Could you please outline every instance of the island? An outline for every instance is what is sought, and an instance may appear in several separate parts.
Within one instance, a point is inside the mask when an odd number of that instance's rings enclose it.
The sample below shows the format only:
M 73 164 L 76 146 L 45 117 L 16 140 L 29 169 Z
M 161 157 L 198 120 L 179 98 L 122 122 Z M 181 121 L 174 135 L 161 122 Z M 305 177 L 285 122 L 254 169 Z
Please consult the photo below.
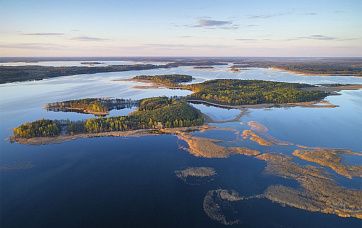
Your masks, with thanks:
M 242 69 L 234 66 L 236 65 L 229 67 L 229 69 L 230 71 L 235 73 L 240 72 L 240 69 Z
M 315 87 L 314 85 L 295 83 L 277 82 L 257 80 L 220 79 L 211 80 L 196 84 L 186 85 L 184 87 L 194 92 L 188 96 L 188 100 L 201 101 L 223 105 L 231 105 L 235 106 L 242 105 L 273 104 L 297 103 L 300 102 L 308 102 L 322 99 L 329 95 L 329 93 L 322 91 L 316 91 L 306 90 L 306 88 Z
M 360 166 L 347 165 L 343 163 L 341 155 L 345 155 L 362 156 L 362 153 L 355 152 L 348 150 L 321 148 L 315 148 L 317 149 L 301 150 L 294 150 L 293 155 L 301 159 L 311 162 L 315 163 L 322 166 L 327 167 L 333 170 L 337 173 L 350 179 L 353 177 L 362 177 L 362 167 Z
M 212 66 L 195 66 L 192 68 L 197 69 L 214 69 L 214 67 Z
M 222 79 L 209 80 L 201 83 L 189 84 L 179 84 L 184 82 L 188 82 L 192 80 L 192 76 L 182 75 L 156 75 L 154 76 L 137 76 L 130 79 L 130 80 L 140 82 L 148 82 L 152 83 L 156 86 L 164 86 L 171 89 L 180 89 L 191 90 L 193 93 L 185 98 L 189 101 L 197 103 L 205 103 L 210 105 L 228 107 L 232 108 L 237 106 L 248 105 L 276 105 L 296 103 L 318 101 L 331 94 L 330 91 L 326 91 L 325 87 L 321 88 L 315 85 L 296 83 L 277 82 L 258 80 Z M 337 87 L 333 86 L 334 90 L 337 90 Z
M 14 128 L 13 133 L 12 141 L 17 141 L 24 139 L 40 137 L 52 137 L 64 135 L 71 135 L 91 133 L 97 133 L 119 131 L 127 131 L 143 129 L 157 129 L 182 127 L 199 126 L 204 123 L 204 116 L 196 109 L 183 100 L 175 98 L 158 97 L 142 99 L 138 102 L 139 106 L 137 110 L 126 116 L 92 118 L 82 121 L 56 120 L 48 120 L 44 119 L 22 124 L 18 127 Z
M 98 98 L 86 98 L 84 99 L 73 100 L 58 102 L 50 103 L 46 104 L 45 108 L 49 111 L 76 112 L 89 114 L 93 114 L 97 116 L 105 116 L 109 114 L 109 111 L 114 109 L 118 110 L 126 108 L 130 108 L 136 106 L 138 102 L 128 99 L 120 99 Z
M 136 76 L 131 79 L 132 81 L 143 82 L 150 82 L 156 85 L 166 86 L 171 88 L 178 87 L 180 83 L 182 83 L 191 82 L 193 79 L 193 77 L 189 75 L 173 74 L 170 74 L 166 75 L 157 75 L 153 76 L 145 75 Z
M 87 62 L 81 62 L 81 64 L 86 65 L 95 65 L 104 64 L 101 62 L 94 61 L 91 61 Z

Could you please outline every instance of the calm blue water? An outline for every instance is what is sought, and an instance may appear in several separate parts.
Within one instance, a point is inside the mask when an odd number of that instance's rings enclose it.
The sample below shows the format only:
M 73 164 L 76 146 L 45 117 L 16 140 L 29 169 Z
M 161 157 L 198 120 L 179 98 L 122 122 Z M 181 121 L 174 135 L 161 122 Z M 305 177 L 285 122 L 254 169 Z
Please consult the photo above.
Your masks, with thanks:
M 186 73 L 193 75 L 199 81 L 215 78 L 253 78 L 286 81 L 305 80 L 311 83 L 319 83 L 327 81 L 351 83 L 362 83 L 362 79 L 343 77 L 303 77 L 265 69 L 253 69 L 237 74 L 227 72 L 225 67 L 217 67 L 211 70 L 198 70 L 188 67 L 181 68 L 131 72 L 109 73 L 64 77 L 34 82 L 13 83 L 0 85 L 0 227 L 188 227 L 222 227 L 222 225 L 212 220 L 204 213 L 202 205 L 205 194 L 210 190 L 221 188 L 226 189 L 233 189 L 246 196 L 262 193 L 271 184 L 283 184 L 291 186 L 298 186 L 296 182 L 264 174 L 265 162 L 249 157 L 236 155 L 226 159 L 209 159 L 191 156 L 187 151 L 180 149 L 186 143 L 170 135 L 120 138 L 114 137 L 83 139 L 56 144 L 38 146 L 11 144 L 5 139 L 11 135 L 12 128 L 26 121 L 31 121 L 41 118 L 77 120 L 94 117 L 90 115 L 75 113 L 49 112 L 41 108 L 48 102 L 89 97 L 139 98 L 163 95 L 188 95 L 189 91 L 161 89 L 139 89 L 131 88 L 139 83 L 115 81 L 114 80 L 141 74 Z M 242 132 L 250 120 L 258 121 L 268 127 L 271 135 L 276 138 L 302 145 L 332 147 L 362 151 L 362 90 L 358 91 L 344 91 L 341 96 L 328 97 L 329 101 L 340 106 L 333 109 L 281 108 L 249 110 L 239 121 L 213 124 L 222 127 L 229 127 Z M 361 220 L 310 212 L 278 205 L 266 200 L 249 200 L 237 204 L 236 210 L 242 226 L 251 227 L 361 227 Z M 249 141 L 243 141 L 231 131 L 214 130 L 195 134 L 201 136 L 224 140 L 225 145 L 245 146 L 263 151 L 271 150 L 275 152 L 290 153 L 290 148 L 279 146 L 266 148 Z M 213 180 L 196 186 L 186 184 L 175 176 L 175 171 L 194 166 L 213 167 L 217 173 Z M 220 121 L 232 119 L 239 115 L 239 110 L 231 110 L 195 105 L 207 114 Z M 357 188 L 356 181 L 345 180 L 337 175 L 336 180 L 344 186 Z M 128 114 L 132 109 L 114 111 L 110 115 Z M 347 162 L 357 165 L 362 165 L 360 160 Z

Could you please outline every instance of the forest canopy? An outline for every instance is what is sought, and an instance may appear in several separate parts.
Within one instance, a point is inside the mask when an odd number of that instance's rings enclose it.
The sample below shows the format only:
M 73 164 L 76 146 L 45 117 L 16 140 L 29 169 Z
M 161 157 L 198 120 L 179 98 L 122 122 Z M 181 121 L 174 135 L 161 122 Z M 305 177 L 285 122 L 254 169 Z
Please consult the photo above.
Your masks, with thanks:
M 135 80 L 143 80 L 161 84 L 170 88 L 179 88 L 193 91 L 193 93 L 185 98 L 188 100 L 192 100 L 205 101 L 217 104 L 226 105 L 244 105 L 267 104 L 278 104 L 304 102 L 315 101 L 325 98 L 329 93 L 317 90 L 308 90 L 308 88 L 314 88 L 317 86 L 306 84 L 296 83 L 278 82 L 258 80 L 223 79 L 216 79 L 194 84 L 178 84 L 192 79 L 192 77 L 187 75 L 156 75 L 154 76 L 137 76 L 132 79 Z
M 189 75 L 173 74 L 169 74 L 167 75 L 157 75 L 153 76 L 143 75 L 133 77 L 133 80 L 140 81 L 147 81 L 152 82 L 157 84 L 161 84 L 167 86 L 176 86 L 180 83 L 183 83 L 192 81 L 193 77 Z
M 197 84 L 185 85 L 185 88 L 195 92 L 187 97 L 190 100 L 198 100 L 207 101 L 219 104 L 236 105 L 272 104 L 292 103 L 313 101 L 325 98 L 329 94 L 322 91 L 311 91 L 305 90 L 305 88 L 314 87 L 313 85 L 294 83 L 277 82 L 256 80 L 221 79 L 216 79 Z

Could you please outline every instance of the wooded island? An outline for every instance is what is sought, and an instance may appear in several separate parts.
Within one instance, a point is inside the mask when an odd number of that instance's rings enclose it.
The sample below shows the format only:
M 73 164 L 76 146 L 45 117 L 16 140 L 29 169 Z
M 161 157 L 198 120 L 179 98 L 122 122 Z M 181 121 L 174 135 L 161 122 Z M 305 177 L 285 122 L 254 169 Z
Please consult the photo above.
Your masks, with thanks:
M 183 127 L 198 126 L 204 124 L 204 119 L 200 111 L 194 108 L 185 101 L 178 99 L 163 97 L 155 97 L 140 100 L 138 110 L 133 112 L 127 116 L 93 118 L 82 121 L 56 120 L 45 120 L 45 119 L 23 124 L 13 129 L 14 138 L 51 137 L 63 134 L 70 135 L 84 133 L 95 133 L 115 131 L 125 131 L 143 129 L 155 129 L 166 128 Z
M 179 88 L 194 91 L 191 95 L 187 96 L 186 99 L 193 100 L 205 101 L 217 104 L 230 105 L 245 105 L 268 104 L 278 104 L 304 102 L 319 100 L 325 98 L 329 93 L 315 89 L 314 91 L 309 88 L 317 88 L 317 86 L 307 84 L 295 83 L 277 82 L 257 80 L 223 79 L 218 79 L 206 81 L 201 83 L 189 84 L 185 85 L 179 83 L 192 81 L 192 77 L 187 75 L 157 75 L 155 76 L 136 76 L 131 79 L 138 82 L 141 78 L 144 81 L 163 85 L 169 88 Z
M 61 111 L 66 112 L 70 111 L 73 112 L 86 113 L 93 114 L 97 116 L 104 116 L 109 114 L 109 111 L 114 109 L 118 110 L 132 107 L 137 105 L 137 101 L 135 101 L 128 99 L 119 99 L 97 98 L 86 98 L 84 99 L 72 100 L 59 102 L 49 103 L 44 107 L 49 111 Z

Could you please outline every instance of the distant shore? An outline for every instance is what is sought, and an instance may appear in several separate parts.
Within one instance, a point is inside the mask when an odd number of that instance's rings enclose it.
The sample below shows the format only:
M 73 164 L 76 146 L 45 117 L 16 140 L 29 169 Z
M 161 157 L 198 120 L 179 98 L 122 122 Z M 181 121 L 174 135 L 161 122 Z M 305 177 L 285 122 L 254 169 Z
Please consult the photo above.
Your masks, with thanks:
M 337 92 L 339 92 L 343 90 L 357 90 L 362 89 L 362 84 L 352 84 L 348 85 L 338 85 L 334 86 L 332 85 L 330 86 L 322 85 L 318 87 L 305 88 L 305 90 L 312 91 L 322 91 L 330 93 Z
M 362 77 L 362 75 L 350 74 L 342 74 L 338 73 L 334 74 L 329 73 L 315 72 L 307 72 L 300 70 L 289 70 L 282 67 L 273 66 L 268 68 L 274 70 L 278 71 L 282 71 L 291 73 L 296 74 L 302 76 L 327 76 L 325 77 L 332 76 L 343 76 Z
M 322 108 L 334 108 L 338 105 L 334 105 L 324 100 L 311 101 L 307 102 L 288 103 L 282 104 L 264 104 L 242 105 L 232 105 L 222 104 L 196 99 L 187 99 L 188 102 L 195 103 L 200 103 L 213 106 L 222 108 L 235 109 L 246 109 L 250 108 L 255 109 L 267 108 L 278 107 L 299 107 Z M 352 84 L 348 85 L 323 85 L 316 87 L 305 88 L 302 90 L 313 91 L 321 91 L 329 93 L 332 95 L 338 95 L 337 91 L 338 92 L 345 90 L 357 90 L 362 89 L 362 84 Z M 182 87 L 169 87 L 161 83 L 157 83 L 147 80 L 142 80 L 131 78 L 127 79 L 120 79 L 116 81 L 129 81 L 140 82 L 145 83 L 150 85 L 140 86 L 134 86 L 134 88 L 146 89 L 151 88 L 158 88 L 181 89 L 186 89 Z

